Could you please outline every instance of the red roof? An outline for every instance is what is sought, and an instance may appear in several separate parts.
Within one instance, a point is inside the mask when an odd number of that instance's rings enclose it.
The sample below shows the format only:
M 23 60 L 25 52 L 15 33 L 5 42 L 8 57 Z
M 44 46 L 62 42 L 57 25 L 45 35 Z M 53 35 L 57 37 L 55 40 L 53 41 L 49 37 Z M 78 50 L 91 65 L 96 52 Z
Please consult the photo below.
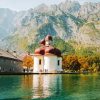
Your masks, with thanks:
M 48 35 L 47 35 L 44 41 L 44 39 L 39 43 L 44 45 L 41 45 L 41 47 L 35 50 L 35 54 L 38 55 L 43 55 L 52 54 L 57 56 L 61 56 L 61 51 L 59 49 L 52 47 L 54 46 L 48 45 L 50 46 L 45 46 L 45 41 L 48 40 L 52 40 L 52 36 Z
M 45 47 L 39 48 L 35 50 L 35 54 L 37 54 L 44 55 L 50 53 L 48 54 L 53 54 L 59 56 L 61 56 L 61 51 L 58 49 L 51 46 L 47 46 L 49 47 Z
M 47 47 L 45 49 L 45 54 L 49 53 L 59 56 L 61 56 L 61 51 L 58 49 L 51 46 Z
M 39 48 L 35 50 L 35 54 L 39 54 L 44 55 L 45 53 L 43 46 L 42 48 Z

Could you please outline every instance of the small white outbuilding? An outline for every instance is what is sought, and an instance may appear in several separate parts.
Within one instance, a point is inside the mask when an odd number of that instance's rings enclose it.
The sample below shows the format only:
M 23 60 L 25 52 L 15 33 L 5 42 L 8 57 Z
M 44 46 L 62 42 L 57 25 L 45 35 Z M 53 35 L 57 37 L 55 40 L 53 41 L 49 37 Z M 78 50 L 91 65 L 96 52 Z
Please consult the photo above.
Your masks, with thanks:
M 61 51 L 58 49 L 52 46 L 52 40 L 53 42 L 52 36 L 48 35 L 44 38 L 46 39 L 43 39 L 40 43 L 40 47 L 39 48 L 35 50 L 35 52 L 33 56 L 34 62 L 33 69 L 33 73 L 58 73 L 62 71 L 62 62 Z

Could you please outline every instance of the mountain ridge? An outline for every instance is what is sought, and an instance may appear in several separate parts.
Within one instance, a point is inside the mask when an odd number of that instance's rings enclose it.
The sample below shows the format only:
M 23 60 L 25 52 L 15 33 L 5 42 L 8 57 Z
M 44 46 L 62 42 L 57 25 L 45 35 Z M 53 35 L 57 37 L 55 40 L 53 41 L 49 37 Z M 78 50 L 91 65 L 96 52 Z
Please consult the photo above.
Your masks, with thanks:
M 11 43 L 14 50 L 16 48 L 23 49 L 24 47 L 24 51 L 27 47 L 27 46 L 32 44 L 36 42 L 37 39 L 38 41 L 46 36 L 48 33 L 53 36 L 59 37 L 63 40 L 67 42 L 71 41 L 76 42 L 76 47 L 78 47 L 77 44 L 88 47 L 89 46 L 93 47 L 91 46 L 99 47 L 100 45 L 100 12 L 99 7 L 100 9 L 100 3 L 87 3 L 83 5 L 81 5 L 77 2 L 74 1 L 74 2 L 68 0 L 65 2 L 63 2 L 57 5 L 53 5 L 49 6 L 43 4 L 33 9 L 30 9 L 26 11 L 18 12 L 14 12 L 9 15 L 4 15 L 6 16 L 5 18 L 1 12 L 1 16 L 2 14 L 1 22 L 3 17 L 5 21 L 6 17 L 8 17 L 10 18 L 7 18 L 12 20 L 9 21 L 9 25 L 5 27 L 5 25 L 1 23 L 0 24 L 0 28 L 2 25 L 5 30 L 8 29 L 12 31 L 9 31 L 7 30 L 6 34 L 8 34 L 7 36 L 3 37 L 3 43 L 5 43 L 5 47 L 10 48 L 11 48 Z M 75 45 L 71 42 L 71 43 L 73 46 Z M 1 31 L 0 29 L 0 32 L 2 35 Z M 5 14 L 7 13 L 2 12 Z M 14 15 L 13 16 L 13 17 L 10 16 Z M 22 45 L 20 43 L 21 41 Z M 4 32 L 5 34 L 5 31 Z

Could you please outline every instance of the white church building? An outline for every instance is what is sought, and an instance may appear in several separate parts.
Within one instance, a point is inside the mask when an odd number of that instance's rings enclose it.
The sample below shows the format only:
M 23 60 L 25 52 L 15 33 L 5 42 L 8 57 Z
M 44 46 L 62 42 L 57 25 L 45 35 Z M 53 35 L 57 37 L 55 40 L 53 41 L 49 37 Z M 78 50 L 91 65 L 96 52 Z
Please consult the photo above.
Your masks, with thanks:
M 62 71 L 62 62 L 61 51 L 58 49 L 52 46 L 53 41 L 52 36 L 48 35 L 44 38 L 46 39 L 43 39 L 40 43 L 40 47 L 36 49 L 33 56 L 34 62 L 33 69 L 33 73 L 58 73 Z

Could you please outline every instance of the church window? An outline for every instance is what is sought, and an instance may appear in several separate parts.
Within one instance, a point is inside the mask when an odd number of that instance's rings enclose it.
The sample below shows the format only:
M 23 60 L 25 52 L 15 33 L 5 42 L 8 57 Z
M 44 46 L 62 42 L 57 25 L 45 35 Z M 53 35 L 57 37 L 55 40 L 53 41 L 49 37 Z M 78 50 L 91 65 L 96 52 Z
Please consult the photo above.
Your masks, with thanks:
M 41 65 L 41 59 L 39 59 L 39 65 Z
M 58 60 L 58 67 L 60 64 L 60 60 Z

